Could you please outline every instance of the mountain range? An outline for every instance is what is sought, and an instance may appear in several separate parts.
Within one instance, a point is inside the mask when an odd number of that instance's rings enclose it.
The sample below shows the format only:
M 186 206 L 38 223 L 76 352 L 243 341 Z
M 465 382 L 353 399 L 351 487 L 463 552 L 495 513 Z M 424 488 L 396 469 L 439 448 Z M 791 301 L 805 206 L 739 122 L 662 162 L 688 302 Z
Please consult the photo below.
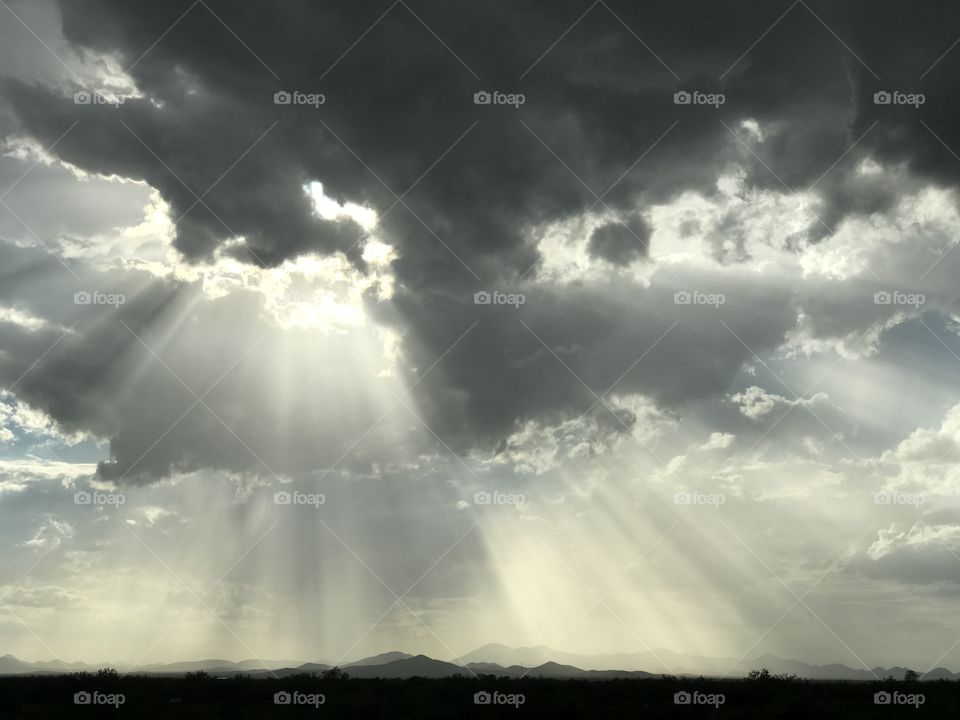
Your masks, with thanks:
M 890 676 L 901 680 L 908 668 L 896 666 L 855 669 L 841 664 L 814 665 L 767 654 L 748 660 L 706 657 L 669 652 L 664 650 L 600 655 L 583 655 L 554 650 L 543 646 L 514 648 L 500 644 L 489 644 L 451 661 L 444 661 L 425 656 L 393 651 L 339 665 L 350 677 L 371 678 L 447 677 L 458 674 L 596 679 L 655 677 L 663 674 L 745 677 L 751 670 L 765 668 L 773 674 L 786 674 L 814 680 L 873 680 Z M 307 672 L 322 673 L 332 666 L 324 663 L 283 660 L 246 660 L 238 662 L 222 659 L 203 660 L 135 666 L 130 672 L 149 675 L 177 675 L 202 671 L 214 676 L 245 674 L 252 677 L 289 675 Z M 92 672 L 104 666 L 79 662 L 69 663 L 60 660 L 24 662 L 11 655 L 0 656 L 0 675 L 41 675 Z M 959 680 L 960 675 L 944 668 L 936 668 L 925 675 L 925 679 Z

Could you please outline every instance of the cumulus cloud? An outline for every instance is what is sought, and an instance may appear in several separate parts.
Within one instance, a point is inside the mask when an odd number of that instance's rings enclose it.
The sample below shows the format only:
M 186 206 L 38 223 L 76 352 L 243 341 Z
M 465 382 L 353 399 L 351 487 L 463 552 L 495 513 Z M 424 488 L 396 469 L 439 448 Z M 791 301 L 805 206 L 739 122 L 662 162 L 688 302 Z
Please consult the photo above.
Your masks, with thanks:
M 893 454 L 896 459 L 903 462 L 929 462 L 934 464 L 947 463 L 956 463 L 960 458 L 960 405 L 956 405 L 949 409 L 939 428 L 927 429 L 918 429 L 898 445 Z
M 784 397 L 768 392 L 758 386 L 752 386 L 743 392 L 732 395 L 731 400 L 739 406 L 740 412 L 750 419 L 757 419 L 761 418 L 773 410 L 778 403 L 784 403 L 788 402 Z
M 588 15 L 570 42 L 560 42 L 536 64 L 538 47 L 548 49 L 580 10 L 565 2 L 545 16 L 525 3 L 475 18 L 429 2 L 417 11 L 433 33 L 400 5 L 340 61 L 338 56 L 377 18 L 341 2 L 319 9 L 300 2 L 264 14 L 223 4 L 195 7 L 161 43 L 152 44 L 190 5 L 141 11 L 111 0 L 60 3 L 64 37 L 75 49 L 113 58 L 128 69 L 133 90 L 120 105 L 78 105 L 64 88 L 10 78 L 3 93 L 15 118 L 11 132 L 49 146 L 76 121 L 52 152 L 57 158 L 85 172 L 143 182 L 159 191 L 175 223 L 173 245 L 191 263 L 226 255 L 257 266 L 275 266 L 304 253 L 343 254 L 364 272 L 371 231 L 348 216 L 324 217 L 315 212 L 307 187 L 321 182 L 327 196 L 381 213 L 376 233 L 396 249 L 394 301 L 371 308 L 376 319 L 401 331 L 409 378 L 432 364 L 475 322 L 479 323 L 419 389 L 425 417 L 457 449 L 479 442 L 491 448 L 530 419 L 557 422 L 586 409 L 663 330 L 631 318 L 668 301 L 673 280 L 660 271 L 657 287 L 593 284 L 562 294 L 536 280 L 544 259 L 531 234 L 532 229 L 600 210 L 614 216 L 585 237 L 588 256 L 620 267 L 650 256 L 655 235 L 640 211 L 692 192 L 718 197 L 717 179 L 733 166 L 741 166 L 743 191 L 782 195 L 808 187 L 813 202 L 826 205 L 804 219 L 789 243 L 823 242 L 849 217 L 866 217 L 892 208 L 897 196 L 885 174 L 856 172 L 868 155 L 938 182 L 953 183 L 958 170 L 929 157 L 937 142 L 902 109 L 873 106 L 874 67 L 895 68 L 907 51 L 882 47 L 863 29 L 858 8 L 817 8 L 846 47 L 801 6 L 777 30 L 777 42 L 759 43 L 739 63 L 733 63 L 763 30 L 764 7 L 744 5 L 731 14 L 696 8 L 718 27 L 705 36 L 690 32 L 686 2 L 652 15 L 642 8 L 620 8 L 619 19 L 653 37 L 675 39 L 667 55 L 651 54 L 603 7 Z M 718 338 L 710 359 L 692 349 L 683 322 L 667 341 L 677 373 L 630 373 L 621 386 L 673 406 L 722 391 L 744 360 L 744 348 Z M 787 294 L 763 286 L 764 303 L 746 307 L 760 290 L 741 279 L 725 289 L 730 309 L 742 297 L 729 323 L 753 351 L 767 351 L 798 332 L 796 310 Z M 726 213 L 709 234 L 722 263 L 749 261 L 738 215 Z M 527 294 L 523 312 L 478 312 L 470 298 L 483 287 Z M 495 81 L 530 96 L 520 110 L 473 104 L 477 85 Z M 717 109 L 673 105 L 673 91 L 686 87 L 724 91 L 728 100 Z M 324 93 L 322 106 L 274 105 L 275 92 L 296 91 Z M 394 47 L 419 63 L 403 72 L 381 61 Z M 950 100 L 938 97 L 938 122 L 949 141 Z M 900 19 L 871 7 L 871 27 L 896 26 Z M 60 402 L 54 417 L 77 425 L 77 412 Z M 698 282 L 678 270 L 683 290 L 697 290 Z M 945 67 L 926 81 L 935 88 L 949 77 Z M 115 433 L 102 422 L 86 424 L 100 436 Z M 364 93 L 356 93 L 357 72 L 364 76 Z M 822 326 L 824 313 L 804 308 Z M 882 133 L 871 124 L 885 112 Z M 236 37 L 258 38 L 246 48 Z
M 726 449 L 733 443 L 736 438 L 736 436 L 730 433 L 713 432 L 708 439 L 707 442 L 700 446 L 700 450 L 707 450 Z
M 26 548 L 54 549 L 58 547 L 64 542 L 73 537 L 74 532 L 73 528 L 69 523 L 57 520 L 51 518 L 46 520 L 43 524 L 38 527 L 32 537 L 21 544 Z
M 960 518 L 955 510 L 930 514 L 922 520 L 906 528 L 893 527 L 880 531 L 877 539 L 869 546 L 864 557 L 858 559 L 852 566 L 874 577 L 892 578 L 909 583 L 958 582 L 960 578 Z
M 0 84 L 0 200 L 0 479 L 6 538 L 26 556 L 49 550 L 61 573 L 16 594 L 23 606 L 72 608 L 97 581 L 101 605 L 124 578 L 135 577 L 147 593 L 189 605 L 183 589 L 105 567 L 124 567 L 130 531 L 182 558 L 183 527 L 252 543 L 244 517 L 288 511 L 269 552 L 299 554 L 317 515 L 269 505 L 273 485 L 322 491 L 348 529 L 342 535 L 390 581 L 416 578 L 476 518 L 486 534 L 457 547 L 469 559 L 428 580 L 441 600 L 417 598 L 434 618 L 471 603 L 502 608 L 478 591 L 489 558 L 514 606 L 537 607 L 518 592 L 574 598 L 549 571 L 527 582 L 542 560 L 515 528 L 578 527 L 589 571 L 617 578 L 610 556 L 633 553 L 642 532 L 703 509 L 670 501 L 676 490 L 724 495 L 723 518 L 786 578 L 822 572 L 842 545 L 879 516 L 883 529 L 852 564 L 865 581 L 929 584 L 956 581 L 957 519 L 947 512 L 873 502 L 879 489 L 955 495 L 960 410 L 955 407 L 957 182 L 960 102 L 953 91 L 960 50 L 935 60 L 953 43 L 945 0 L 908 14 L 867 1 L 798 3 L 765 35 L 781 12 L 757 1 L 727 6 L 684 0 L 655 8 L 610 2 L 585 9 L 572 0 L 463 7 L 427 0 L 375 7 L 295 0 L 270 9 L 215 0 L 135 6 L 116 0 L 64 0 L 28 16 L 67 64 L 56 72 L 14 59 Z M 661 569 L 694 579 L 690 597 L 664 586 L 671 607 L 690 607 L 708 578 L 725 620 L 763 617 L 751 570 L 702 555 L 726 547 L 727 529 L 702 517 Z M 306 565 L 345 577 L 329 544 L 286 563 L 262 563 L 270 592 L 239 578 L 217 593 L 216 607 L 240 624 L 254 624 L 288 601 L 310 637 L 329 633 L 315 611 Z M 76 507 L 72 492 L 89 488 L 130 494 L 123 510 Z M 524 508 L 476 507 L 475 492 L 524 494 Z M 926 93 L 920 108 L 873 103 L 885 89 Z M 233 547 L 211 539 L 188 569 L 209 576 L 205 562 Z M 525 94 L 520 107 L 473 101 L 481 90 Z M 724 94 L 717 106 L 673 102 L 681 91 Z M 73 93 L 97 87 L 122 104 L 75 103 Z M 323 93 L 324 103 L 273 102 L 283 92 Z
M 548 48 L 569 24 L 575 3 L 557 5 L 547 16 L 524 4 L 484 15 L 484 22 L 431 3 L 418 11 L 454 56 L 401 5 L 340 61 L 346 38 L 360 36 L 376 17 L 339 3 L 319 9 L 300 2 L 263 14 L 222 4 L 196 8 L 160 43 L 152 44 L 188 6 L 135 11 L 123 2 L 61 3 L 64 36 L 75 48 L 119 59 L 136 90 L 119 105 L 77 105 L 64 89 L 9 79 L 3 92 L 16 118 L 14 132 L 50 146 L 74 120 L 77 124 L 52 151 L 62 160 L 87 172 L 145 182 L 159 191 L 176 222 L 174 244 L 186 259 L 199 263 L 223 253 L 256 265 L 274 266 L 305 252 L 342 253 L 361 269 L 369 232 L 349 217 L 325 218 L 315 213 L 305 186 L 321 181 L 328 196 L 381 212 L 380 235 L 397 249 L 395 302 L 377 309 L 378 320 L 402 328 L 406 355 L 414 369 L 430 366 L 478 318 L 466 304 L 482 285 L 528 293 L 528 315 L 490 314 L 432 378 L 424 410 L 431 424 L 448 429 L 459 447 L 480 438 L 494 446 L 520 422 L 584 409 L 591 395 L 565 388 L 567 371 L 552 358 L 562 348 L 580 347 L 567 364 L 600 391 L 656 337 L 637 332 L 624 343 L 611 334 L 628 323 L 628 307 L 652 304 L 639 288 L 592 287 L 561 297 L 535 284 L 541 257 L 529 231 L 600 208 L 619 218 L 591 231 L 588 254 L 620 266 L 650 254 L 651 232 L 638 210 L 692 191 L 714 196 L 717 177 L 735 161 L 747 165 L 746 185 L 776 193 L 814 183 L 860 136 L 878 110 L 865 102 L 874 84 L 869 69 L 801 7 L 779 30 L 778 42 L 759 43 L 741 63 L 729 66 L 755 38 L 764 13 L 745 5 L 730 14 L 706 11 L 717 28 L 705 37 L 691 35 L 685 2 L 650 17 L 642 8 L 622 8 L 621 20 L 655 38 L 675 38 L 668 57 L 655 57 L 601 7 L 583 21 L 576 41 L 559 43 L 536 65 L 536 47 Z M 628 376 L 627 389 L 653 392 L 663 404 L 720 391 L 744 358 L 735 346 L 719 342 L 716 366 L 681 348 L 686 381 L 653 389 Z M 866 182 L 848 168 L 889 135 L 869 133 L 819 189 L 834 200 L 828 223 L 885 209 L 885 193 L 858 190 Z M 773 300 L 738 330 L 757 351 L 777 345 L 793 323 L 787 308 Z M 826 13 L 832 28 L 859 48 L 868 67 L 891 56 L 863 33 L 853 8 Z M 472 103 L 479 80 L 526 92 L 530 100 L 518 111 Z M 678 107 L 670 101 L 679 84 L 723 90 L 730 99 L 717 109 Z M 509 363 L 524 357 L 553 386 L 550 392 L 532 391 L 526 378 L 493 370 L 504 355 Z M 323 91 L 326 102 L 319 107 L 273 104 L 276 91 Z M 393 47 L 418 60 L 415 70 L 400 70 L 380 61 Z M 808 241 L 823 238 L 822 219 L 809 217 Z M 249 47 L 237 42 L 237 36 L 259 38 Z M 523 320 L 544 342 L 534 339 L 516 320 Z M 364 76 L 364 93 L 356 93 L 357 72 Z

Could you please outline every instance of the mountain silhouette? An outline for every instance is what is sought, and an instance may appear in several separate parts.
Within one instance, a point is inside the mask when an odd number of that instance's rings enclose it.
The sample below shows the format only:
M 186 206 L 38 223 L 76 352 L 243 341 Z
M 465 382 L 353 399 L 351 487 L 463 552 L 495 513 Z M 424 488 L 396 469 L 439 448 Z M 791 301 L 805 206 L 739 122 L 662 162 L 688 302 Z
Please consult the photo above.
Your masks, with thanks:
M 390 651 L 349 663 L 342 667 L 365 666 L 373 666 L 385 664 L 400 660 L 411 658 L 413 656 L 407 653 L 396 651 Z
M 436 678 L 467 674 L 466 670 L 462 666 L 447 662 L 436 660 L 424 655 L 415 656 L 373 665 L 351 665 L 347 672 L 351 677 L 366 678 L 406 678 L 413 677 Z
M 839 663 L 816 665 L 766 654 L 751 659 L 715 658 L 673 653 L 665 650 L 607 655 L 583 655 L 553 650 L 545 646 L 511 648 L 502 644 L 494 643 L 483 646 L 453 661 L 448 661 L 397 651 L 386 652 L 340 665 L 351 677 L 397 679 L 417 677 L 428 678 L 481 675 L 516 678 L 590 679 L 647 678 L 662 675 L 721 677 L 729 670 L 729 677 L 745 677 L 752 669 L 766 668 L 771 674 L 793 675 L 810 680 L 848 680 L 869 681 L 890 677 L 901 680 L 909 669 L 901 666 L 856 669 Z M 254 659 L 232 661 L 222 658 L 136 666 L 130 671 L 134 674 L 156 676 L 175 676 L 202 671 L 213 676 L 287 677 L 307 672 L 321 674 L 331 668 L 329 663 Z M 0 657 L 0 675 L 60 675 L 81 672 L 93 672 L 109 664 L 69 663 L 59 660 L 27 662 L 8 654 Z M 959 680 L 960 674 L 939 666 L 923 676 L 928 680 Z

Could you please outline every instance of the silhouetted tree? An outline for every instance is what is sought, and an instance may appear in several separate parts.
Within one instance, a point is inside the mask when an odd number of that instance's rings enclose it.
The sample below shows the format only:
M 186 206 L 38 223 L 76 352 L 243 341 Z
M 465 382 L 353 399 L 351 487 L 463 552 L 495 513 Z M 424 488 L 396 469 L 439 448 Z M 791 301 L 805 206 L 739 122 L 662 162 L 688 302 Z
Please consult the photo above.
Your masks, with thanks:
M 790 682 L 794 682 L 800 680 L 799 676 L 795 674 L 781 673 L 773 676 L 774 679 L 778 681 Z
M 295 683 L 298 682 L 309 682 L 317 679 L 318 675 L 314 672 L 299 672 L 284 677 L 284 679 Z

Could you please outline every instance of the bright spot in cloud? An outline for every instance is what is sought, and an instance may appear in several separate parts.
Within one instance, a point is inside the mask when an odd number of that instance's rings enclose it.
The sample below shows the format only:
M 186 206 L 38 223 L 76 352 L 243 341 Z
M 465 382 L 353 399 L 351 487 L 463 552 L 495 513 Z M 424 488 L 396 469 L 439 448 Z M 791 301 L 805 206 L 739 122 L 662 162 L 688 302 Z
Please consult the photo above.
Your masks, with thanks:
M 313 181 L 304 188 L 313 201 L 315 212 L 321 217 L 328 220 L 334 220 L 340 218 L 347 217 L 353 220 L 364 229 L 370 231 L 375 227 L 378 221 L 377 213 L 372 209 L 350 202 L 340 205 L 333 199 L 324 194 L 322 182 Z

